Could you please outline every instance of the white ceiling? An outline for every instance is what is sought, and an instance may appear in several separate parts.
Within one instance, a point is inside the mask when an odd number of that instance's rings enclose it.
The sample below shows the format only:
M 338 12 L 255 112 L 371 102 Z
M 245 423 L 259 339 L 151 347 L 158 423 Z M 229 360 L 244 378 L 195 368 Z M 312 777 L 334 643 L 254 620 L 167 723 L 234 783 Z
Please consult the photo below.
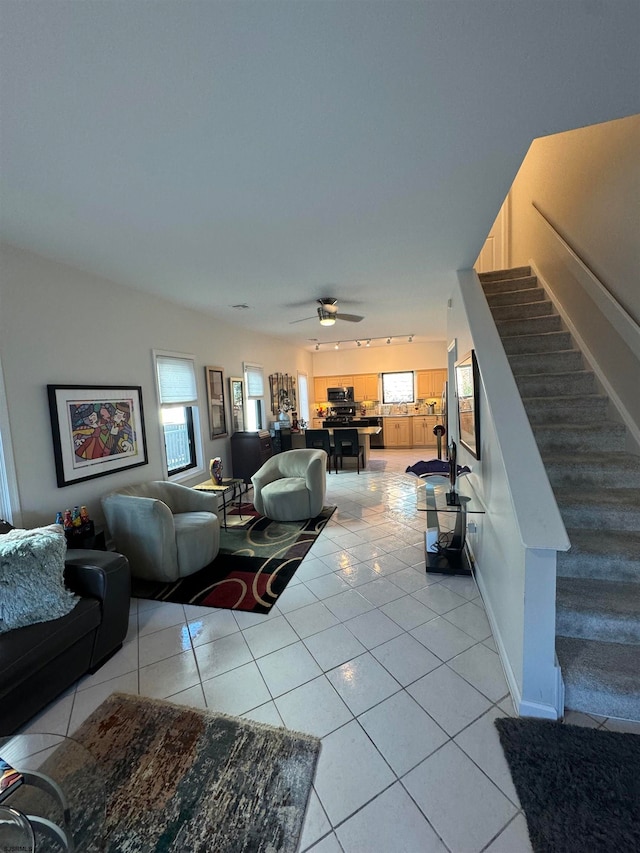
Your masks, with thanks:
M 533 137 L 640 112 L 638 95 L 639 3 L 625 0 L 529 0 L 420 0 L 226 1 L 68 0 L 0 0 L 3 41 L 1 57 L 0 223 L 4 240 L 117 281 L 215 314 L 227 321 L 309 346 L 309 340 L 415 334 L 418 339 L 443 339 L 450 271 L 471 266 Z M 290 326 L 291 321 L 315 315 L 315 298 L 338 296 L 342 311 L 365 315 L 365 321 L 322 329 L 316 319 Z

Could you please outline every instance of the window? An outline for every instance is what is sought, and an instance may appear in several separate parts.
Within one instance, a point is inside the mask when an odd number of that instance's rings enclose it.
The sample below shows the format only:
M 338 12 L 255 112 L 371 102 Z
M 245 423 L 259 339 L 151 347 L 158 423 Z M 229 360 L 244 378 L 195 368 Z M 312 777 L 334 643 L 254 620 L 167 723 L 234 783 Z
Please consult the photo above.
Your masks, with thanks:
M 382 373 L 383 404 L 394 403 L 413 403 L 415 398 L 414 395 L 414 375 L 412 370 L 406 372 Z
M 196 467 L 198 463 L 197 458 L 198 409 L 197 404 L 197 392 L 194 362 L 192 358 L 163 355 L 156 355 L 156 364 L 162 426 L 168 475 L 172 476 Z
M 299 418 L 307 422 L 309 421 L 309 411 L 308 388 L 308 378 L 306 373 L 298 373 L 299 414 Z
M 247 430 L 252 431 L 260 430 L 265 428 L 264 403 L 264 380 L 263 369 L 261 365 L 248 363 L 244 363 L 244 367 L 246 390 L 247 426 Z

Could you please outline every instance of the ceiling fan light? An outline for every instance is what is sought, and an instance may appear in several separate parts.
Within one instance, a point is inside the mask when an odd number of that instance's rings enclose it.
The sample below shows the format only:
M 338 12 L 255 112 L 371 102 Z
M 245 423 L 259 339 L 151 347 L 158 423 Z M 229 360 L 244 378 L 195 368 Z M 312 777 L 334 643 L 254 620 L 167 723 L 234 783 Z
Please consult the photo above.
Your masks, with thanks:
M 321 325 L 325 326 L 329 326 L 334 325 L 336 320 L 335 316 L 322 307 L 319 307 L 317 310 Z

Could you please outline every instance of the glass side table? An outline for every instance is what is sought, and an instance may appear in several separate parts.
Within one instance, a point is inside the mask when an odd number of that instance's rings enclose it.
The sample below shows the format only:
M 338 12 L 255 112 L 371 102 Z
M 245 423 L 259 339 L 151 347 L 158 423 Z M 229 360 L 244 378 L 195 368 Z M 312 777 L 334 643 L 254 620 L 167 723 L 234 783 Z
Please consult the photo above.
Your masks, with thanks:
M 9 849 L 30 851 L 34 849 L 39 853 L 96 853 L 103 849 L 106 799 L 104 777 L 92 755 L 75 740 L 55 734 L 37 734 L 33 733 L 0 738 L 0 757 L 21 775 L 19 784 L 0 793 L 0 853 Z M 29 831 L 26 826 L 30 828 L 33 839 L 31 848 Z
M 467 526 L 467 515 L 472 514 L 484 514 L 485 510 L 478 499 L 458 489 L 453 495 L 448 480 L 440 476 L 432 476 L 417 480 L 417 511 L 426 513 L 427 527 L 425 534 L 425 557 L 426 571 L 445 574 L 471 575 L 472 571 L 464 549 Z M 464 480 L 459 477 L 457 485 L 464 488 Z

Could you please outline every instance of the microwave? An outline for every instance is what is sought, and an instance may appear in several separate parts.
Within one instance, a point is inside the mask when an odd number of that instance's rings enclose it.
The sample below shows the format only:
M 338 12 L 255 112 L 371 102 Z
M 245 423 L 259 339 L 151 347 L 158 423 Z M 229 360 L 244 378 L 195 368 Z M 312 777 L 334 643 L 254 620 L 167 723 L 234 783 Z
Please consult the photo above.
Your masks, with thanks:
M 331 387 L 327 388 L 327 399 L 329 403 L 350 403 L 354 402 L 354 388 L 351 386 L 343 386 L 341 387 Z

